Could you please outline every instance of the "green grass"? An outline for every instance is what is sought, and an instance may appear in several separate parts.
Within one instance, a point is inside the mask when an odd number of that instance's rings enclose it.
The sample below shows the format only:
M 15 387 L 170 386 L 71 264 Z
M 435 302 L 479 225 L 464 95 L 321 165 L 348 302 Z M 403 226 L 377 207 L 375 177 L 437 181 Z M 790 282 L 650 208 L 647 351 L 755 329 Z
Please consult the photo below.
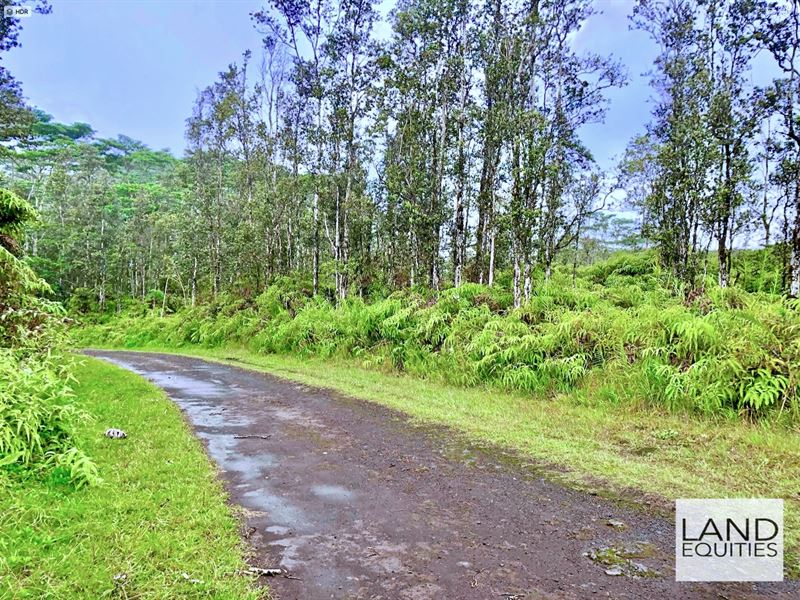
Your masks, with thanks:
M 213 348 L 190 347 L 174 348 L 152 345 L 141 349 L 196 356 L 264 371 L 307 384 L 333 389 L 402 411 L 421 423 L 449 425 L 472 441 L 501 445 L 544 462 L 548 476 L 578 488 L 590 488 L 604 495 L 640 502 L 647 499 L 652 509 L 668 513 L 674 499 L 696 497 L 783 497 L 786 507 L 787 571 L 795 577 L 800 571 L 800 495 L 800 438 L 790 430 L 731 419 L 682 415 L 641 404 L 612 404 L 602 400 L 593 400 L 595 385 L 591 378 L 581 390 L 554 397 L 501 391 L 486 387 L 461 388 L 415 377 L 363 368 L 354 360 L 264 355 L 236 347 Z
M 0 479 L 0 598 L 108 598 L 164 599 L 183 598 L 254 599 L 267 593 L 254 587 L 252 579 L 242 574 L 245 549 L 223 489 L 199 442 L 191 434 L 177 407 L 157 388 L 133 373 L 94 359 L 84 359 L 75 370 L 77 404 L 95 418 L 81 426 L 77 438 L 81 448 L 95 460 L 105 484 L 76 490 L 57 469 L 46 481 L 19 475 Z M 109 440 L 101 434 L 112 425 L 128 432 L 127 440 Z

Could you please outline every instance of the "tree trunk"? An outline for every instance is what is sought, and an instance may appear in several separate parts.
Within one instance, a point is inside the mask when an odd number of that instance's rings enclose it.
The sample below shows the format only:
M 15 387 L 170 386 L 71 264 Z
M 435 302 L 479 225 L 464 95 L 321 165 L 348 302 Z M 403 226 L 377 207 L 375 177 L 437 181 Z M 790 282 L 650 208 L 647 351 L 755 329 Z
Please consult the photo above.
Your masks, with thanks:
M 718 240 L 718 283 L 721 288 L 726 288 L 729 284 L 729 278 L 730 256 L 728 250 L 728 239 L 729 235 L 732 209 L 732 196 L 733 192 L 732 185 L 732 158 L 730 145 L 725 145 L 724 150 L 725 178 L 722 204 L 718 218 L 719 223 Z
M 521 277 L 520 254 L 518 244 L 515 240 L 515 245 L 513 253 L 514 255 L 513 288 L 514 307 L 518 309 L 521 305 Z
M 796 179 L 795 183 L 794 206 L 795 211 L 793 228 L 792 233 L 792 246 L 790 268 L 791 273 L 790 296 L 797 298 L 800 294 L 800 179 Z
M 478 213 L 478 220 L 476 232 L 475 259 L 475 266 L 476 278 L 479 283 L 484 283 L 486 273 L 485 256 L 488 249 L 493 208 L 497 165 L 499 161 L 499 148 L 494 145 L 494 140 L 489 138 L 492 134 L 486 132 L 483 150 L 483 160 L 477 201 Z
M 461 26 L 461 58 L 463 62 L 461 81 L 461 94 L 459 110 L 457 153 L 457 190 L 454 195 L 453 210 L 453 223 L 451 237 L 454 286 L 459 287 L 461 283 L 464 253 L 462 248 L 464 221 L 464 198 L 468 183 L 467 160 L 465 147 L 466 111 L 468 92 L 468 74 L 466 62 L 467 28 L 467 16 L 464 15 Z
M 162 319 L 165 315 L 165 310 L 167 301 L 168 285 L 169 278 L 165 278 L 164 295 L 163 293 L 162 305 L 160 315 Z
M 192 273 L 191 282 L 191 305 L 193 309 L 196 305 L 197 295 L 197 272 L 198 264 L 197 257 L 194 257 Z
M 490 257 L 489 261 L 488 282 L 488 286 L 492 287 L 494 280 L 495 254 L 495 241 L 496 235 L 493 230 L 490 239 Z
M 319 212 L 319 193 L 315 189 L 313 204 L 313 256 L 312 263 L 313 295 L 317 296 L 319 288 L 319 279 L 320 241 Z

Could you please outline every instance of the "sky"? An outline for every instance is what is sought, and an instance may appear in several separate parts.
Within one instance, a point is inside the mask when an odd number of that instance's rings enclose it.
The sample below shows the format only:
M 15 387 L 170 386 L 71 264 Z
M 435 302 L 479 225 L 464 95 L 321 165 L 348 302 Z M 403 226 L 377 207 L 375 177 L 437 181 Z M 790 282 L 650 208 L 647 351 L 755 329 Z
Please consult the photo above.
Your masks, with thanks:
M 185 125 L 198 91 L 212 83 L 231 62 L 240 61 L 244 51 L 251 48 L 257 57 L 261 42 L 248 14 L 261 8 L 264 3 L 254 0 L 50 0 L 54 10 L 48 15 L 35 15 L 22 21 L 21 46 L 7 53 L 3 62 L 21 83 L 30 104 L 51 113 L 58 122 L 88 122 L 102 138 L 124 134 L 157 149 L 167 148 L 179 156 L 183 154 Z M 650 117 L 652 93 L 646 76 L 658 51 L 645 33 L 630 30 L 628 16 L 634 3 L 626 0 L 595 0 L 598 13 L 590 18 L 574 40 L 579 49 L 617 57 L 629 72 L 629 85 L 609 93 L 611 104 L 604 123 L 586 126 L 580 134 L 602 168 L 611 167 L 632 136 L 643 131 Z M 384 0 L 383 13 L 394 0 Z M 384 23 L 379 31 L 389 31 Z
M 62 122 L 87 121 L 103 138 L 125 134 L 155 149 L 168 148 L 178 155 L 183 153 L 185 124 L 199 90 L 210 84 L 229 63 L 240 60 L 246 48 L 260 48 L 260 37 L 250 23 L 249 12 L 259 9 L 259 3 L 250 1 L 130 0 L 52 0 L 53 12 L 48 15 L 35 15 L 22 21 L 21 46 L 7 53 L 3 63 L 20 82 L 30 104 L 46 111 Z

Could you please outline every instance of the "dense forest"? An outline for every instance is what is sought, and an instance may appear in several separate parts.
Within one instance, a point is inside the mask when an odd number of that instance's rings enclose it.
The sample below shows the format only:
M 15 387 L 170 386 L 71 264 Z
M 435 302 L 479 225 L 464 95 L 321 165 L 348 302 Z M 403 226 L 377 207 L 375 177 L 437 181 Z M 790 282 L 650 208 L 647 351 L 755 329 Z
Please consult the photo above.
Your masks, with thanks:
M 471 281 L 490 285 L 506 275 L 517 306 L 530 299 L 538 273 L 549 279 L 555 264 L 581 265 L 616 250 L 656 246 L 664 266 L 688 288 L 703 287 L 709 275 L 725 288 L 736 276 L 736 248 L 760 243 L 778 257 L 780 277 L 768 290 L 796 295 L 800 289 L 800 242 L 797 115 L 798 71 L 798 7 L 796 2 L 720 1 L 638 2 L 630 25 L 648 32 L 661 50 L 651 74 L 654 101 L 651 123 L 629 146 L 617 169 L 602 173 L 580 138 L 581 126 L 603 120 L 609 88 L 626 85 L 626 68 L 610 57 L 575 52 L 571 40 L 597 8 L 586 0 L 529 2 L 403 1 L 390 14 L 390 39 L 375 37 L 376 10 L 368 1 L 341 2 L 279 2 L 251 17 L 264 38 L 262 47 L 226 69 L 199 96 L 185 126 L 189 149 L 183 159 L 150 149 L 130 138 L 96 139 L 89 124 L 62 125 L 38 110 L 30 132 L 2 156 L 4 185 L 32 203 L 43 219 L 24 241 L 29 260 L 63 298 L 86 290 L 103 309 L 110 299 L 179 294 L 182 303 L 194 303 L 226 291 L 255 296 L 282 274 L 301 279 L 311 292 L 333 298 L 380 295 L 419 284 L 437 290 Z M 767 56 L 777 76 L 772 86 L 752 86 L 752 61 Z

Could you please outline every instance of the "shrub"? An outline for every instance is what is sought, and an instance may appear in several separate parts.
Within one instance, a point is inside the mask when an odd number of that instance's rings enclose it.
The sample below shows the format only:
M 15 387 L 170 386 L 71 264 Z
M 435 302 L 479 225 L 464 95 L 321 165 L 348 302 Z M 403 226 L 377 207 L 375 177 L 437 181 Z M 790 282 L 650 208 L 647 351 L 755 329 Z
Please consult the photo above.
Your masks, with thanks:
M 99 310 L 99 304 L 95 293 L 91 290 L 87 288 L 76 288 L 72 293 L 67 304 L 69 312 L 76 315 L 86 315 Z
M 13 465 L 35 470 L 39 469 L 64 468 L 69 472 L 71 480 L 78 485 L 97 483 L 99 479 L 96 467 L 87 456 L 73 445 L 72 438 L 75 425 L 87 416 L 76 408 L 68 382 L 70 377 L 68 365 L 62 363 L 57 367 L 55 361 L 36 357 L 20 359 L 9 349 L 0 349 L 0 381 L 4 382 L 0 390 L 0 466 L 7 467 Z
M 57 352 L 62 344 L 63 307 L 39 296 L 49 291 L 48 286 L 31 271 L 8 247 L 13 245 L 6 238 L 19 235 L 25 222 L 35 219 L 35 212 L 27 203 L 9 192 L 0 189 L 0 236 L 6 236 L 5 243 L 0 244 L 0 371 L 0 467 L 35 471 L 57 468 L 68 471 L 72 481 L 79 485 L 99 482 L 97 470 L 91 461 L 73 444 L 72 433 L 75 422 L 83 416 L 74 403 L 68 383 L 70 378 L 69 363 Z

